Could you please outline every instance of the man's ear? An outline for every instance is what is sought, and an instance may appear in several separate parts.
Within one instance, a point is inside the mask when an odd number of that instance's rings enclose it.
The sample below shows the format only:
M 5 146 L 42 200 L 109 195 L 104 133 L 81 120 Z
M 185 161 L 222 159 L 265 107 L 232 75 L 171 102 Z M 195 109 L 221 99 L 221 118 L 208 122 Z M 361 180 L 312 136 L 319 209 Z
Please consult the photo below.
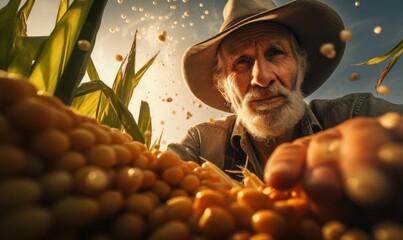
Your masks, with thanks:
M 222 86 L 222 84 L 219 84 L 218 81 L 223 81 L 223 79 L 220 79 L 217 74 L 213 74 L 213 78 L 214 84 L 215 85 L 217 89 L 228 103 L 230 103 L 230 101 L 227 94 L 226 93 L 226 92 Z

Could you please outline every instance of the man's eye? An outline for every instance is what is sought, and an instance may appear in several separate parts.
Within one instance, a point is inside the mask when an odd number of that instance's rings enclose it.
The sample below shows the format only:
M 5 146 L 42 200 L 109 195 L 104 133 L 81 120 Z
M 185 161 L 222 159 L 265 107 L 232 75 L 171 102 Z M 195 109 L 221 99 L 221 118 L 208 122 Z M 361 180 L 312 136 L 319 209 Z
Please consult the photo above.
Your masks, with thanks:
M 283 50 L 275 48 L 270 48 L 272 49 L 268 49 L 265 53 L 265 57 L 267 58 L 271 58 L 279 55 L 283 55 L 286 53 Z
M 251 64 L 251 60 L 248 58 L 242 57 L 238 59 L 234 62 L 233 67 L 235 69 L 246 68 L 250 66 Z

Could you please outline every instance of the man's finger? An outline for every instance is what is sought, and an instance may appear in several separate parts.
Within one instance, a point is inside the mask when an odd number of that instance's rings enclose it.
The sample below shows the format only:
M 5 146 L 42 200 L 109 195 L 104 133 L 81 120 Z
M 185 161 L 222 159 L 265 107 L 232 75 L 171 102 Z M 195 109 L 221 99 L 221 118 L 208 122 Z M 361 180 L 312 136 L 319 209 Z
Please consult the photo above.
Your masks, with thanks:
M 277 147 L 269 159 L 265 167 L 264 178 L 266 183 L 275 188 L 280 189 L 288 189 L 295 185 L 299 180 L 302 174 L 303 169 L 305 161 L 306 153 L 306 148 L 305 144 L 291 143 L 286 143 Z
M 391 191 L 391 186 L 388 177 L 385 175 L 384 166 L 380 160 L 378 152 L 380 147 L 384 144 L 389 142 L 393 142 L 394 138 L 390 131 L 382 126 L 377 119 L 357 118 L 340 125 L 339 129 L 343 138 L 340 148 L 340 167 L 344 176 L 346 192 L 351 199 L 357 203 L 363 205 L 370 205 L 379 204 L 388 198 Z
M 306 159 L 307 165 L 307 169 L 304 180 L 305 189 L 311 199 L 319 203 L 329 203 L 337 201 L 343 195 L 343 185 L 339 167 L 339 153 L 341 141 L 340 134 L 337 129 L 333 129 L 318 134 L 311 140 L 307 150 L 307 155 Z

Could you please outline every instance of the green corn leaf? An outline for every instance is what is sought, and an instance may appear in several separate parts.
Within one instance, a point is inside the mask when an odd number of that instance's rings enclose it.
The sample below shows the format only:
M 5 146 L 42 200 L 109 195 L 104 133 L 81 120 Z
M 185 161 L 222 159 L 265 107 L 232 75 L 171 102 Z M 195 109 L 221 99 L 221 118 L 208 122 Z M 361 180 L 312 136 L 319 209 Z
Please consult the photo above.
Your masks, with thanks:
M 16 30 L 16 35 L 19 36 L 27 36 L 27 25 L 26 23 L 28 19 L 30 13 L 35 2 L 35 0 L 29 0 L 25 2 L 25 3 L 20 10 L 19 9 L 18 16 Z
M 67 62 L 67 64 L 60 79 L 57 83 L 54 95 L 62 100 L 66 105 L 70 105 L 73 100 L 77 88 L 85 74 L 85 72 L 89 58 L 96 40 L 96 36 L 100 27 L 104 10 L 107 2 L 107 0 L 97 0 L 90 8 L 89 12 L 86 18 L 78 38 L 80 41 L 85 40 L 91 43 L 90 49 L 83 51 L 76 43 L 72 53 Z
M 376 91 L 383 81 L 385 77 L 393 67 L 400 57 L 403 52 L 403 49 L 401 49 L 400 52 L 396 53 L 392 60 L 388 63 L 388 65 L 384 68 L 383 69 L 380 76 L 379 77 L 377 81 L 376 87 Z
M 140 109 L 139 113 L 138 122 L 138 126 L 140 130 L 144 137 L 144 133 L 147 131 L 151 132 L 152 130 L 152 125 L 150 112 L 150 108 L 147 102 L 145 101 L 141 101 Z M 149 147 L 151 142 L 151 138 L 147 138 L 149 139 L 145 139 L 145 145 Z
M 76 46 L 77 40 L 90 8 L 94 0 L 90 0 L 86 1 L 74 1 L 50 34 L 49 38 L 35 63 L 31 74 L 28 79 L 32 83 L 39 89 L 52 93 L 54 92 L 58 81 L 61 77 L 63 72 L 64 71 L 74 47 Z
M 0 70 L 7 70 L 9 63 L 11 60 L 11 55 L 13 47 L 14 42 L 16 25 L 17 21 L 17 13 L 21 0 L 10 0 L 7 5 L 0 9 L 0 66 Z
M 143 76 L 146 72 L 151 66 L 154 62 L 159 53 L 159 50 L 147 63 L 143 65 L 143 66 L 140 70 L 136 72 L 135 76 L 135 80 L 132 82 L 131 83 L 130 89 L 133 89 L 130 94 L 131 96 L 133 93 L 133 91 L 135 87 L 136 87 Z
M 122 71 L 123 62 L 120 68 L 114 82 L 113 89 L 116 94 L 124 103 L 127 108 L 133 95 L 134 90 L 145 73 L 154 62 L 158 54 L 158 53 L 151 58 L 135 75 L 126 72 L 133 72 L 134 66 L 131 68 L 129 68 L 129 64 L 134 64 L 134 56 L 130 56 L 136 53 L 133 47 L 129 55 L 129 59 L 123 74 Z M 121 124 L 115 114 L 109 106 L 104 106 L 106 107 L 100 108 L 105 110 L 102 118 L 102 123 L 116 128 L 121 129 Z M 135 43 L 132 45 L 135 46 Z
M 136 31 L 129 55 L 129 59 L 124 72 L 123 73 L 123 68 L 126 62 L 127 58 L 126 57 L 120 66 L 117 74 L 114 81 L 112 88 L 116 95 L 124 102 L 127 107 L 129 103 L 132 96 L 128 96 L 129 90 L 124 88 L 125 81 L 130 80 L 127 76 L 134 76 L 135 66 L 135 53 L 136 45 L 137 31 Z M 112 108 L 108 104 L 101 107 L 105 110 L 102 113 L 101 122 L 106 125 L 115 127 L 119 129 L 123 128 L 121 124 Z
M 100 91 L 96 91 L 91 93 L 90 93 L 80 96 L 75 96 L 71 105 L 74 108 L 81 114 L 92 117 L 96 118 L 99 104 L 102 100 L 106 101 L 105 97 L 101 99 L 102 92 Z M 90 58 L 88 62 L 86 70 L 90 80 L 92 81 L 95 80 L 100 80 L 99 74 L 98 73 L 92 60 L 92 58 Z
M 86 71 L 90 80 L 100 80 L 100 78 L 93 61 L 91 57 L 90 57 L 87 64 Z
M 370 65 L 377 64 L 385 60 L 395 54 L 396 54 L 403 49 L 403 40 L 401 40 L 398 44 L 387 53 L 384 55 L 370 59 L 370 60 L 360 63 L 354 65 Z
M 46 37 L 35 37 L 17 36 L 15 42 L 14 49 L 13 53 L 11 57 L 11 61 L 9 65 L 7 70 L 9 73 L 13 73 L 18 75 L 24 78 L 28 78 L 32 66 L 32 62 L 36 59 L 38 54 L 48 38 Z
M 113 126 L 114 128 L 121 129 L 123 127 L 117 116 L 115 112 L 108 102 L 102 102 L 100 105 L 100 110 L 99 114 L 101 123 L 109 126 Z M 116 87 L 118 83 L 122 82 L 123 76 L 123 68 L 125 61 L 123 61 L 119 68 L 114 81 L 112 88 L 118 98 L 122 100 L 121 96 L 117 93 Z M 127 108 L 128 105 L 125 104 Z
M 56 24 L 60 21 L 63 16 L 67 11 L 69 6 L 69 0 L 60 0 L 60 2 L 58 12 L 56 19 Z
M 79 86 L 76 92 L 76 96 L 79 96 L 91 93 L 97 91 L 101 90 L 113 108 L 116 112 L 118 117 L 122 123 L 126 132 L 132 136 L 133 140 L 138 141 L 145 143 L 144 138 L 136 122 L 131 113 L 121 100 L 118 98 L 111 88 L 101 81 L 99 80 L 96 80 L 84 83 Z
M 115 92 L 123 102 L 127 105 L 128 105 L 132 97 L 132 94 L 135 87 L 132 83 L 133 83 L 135 76 L 135 66 L 136 48 L 137 30 L 136 30 L 131 48 L 128 57 L 127 63 L 121 79 L 117 79 L 115 80 L 113 88 Z

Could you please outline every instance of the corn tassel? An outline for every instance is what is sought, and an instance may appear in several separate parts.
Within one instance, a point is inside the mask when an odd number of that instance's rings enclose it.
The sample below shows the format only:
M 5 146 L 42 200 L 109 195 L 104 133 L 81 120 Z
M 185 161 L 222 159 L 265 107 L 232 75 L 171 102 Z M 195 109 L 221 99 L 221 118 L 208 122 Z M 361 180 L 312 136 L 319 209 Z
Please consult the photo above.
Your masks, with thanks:
M 240 171 L 235 171 L 227 170 L 227 172 L 236 173 L 240 173 L 243 175 L 243 179 L 242 182 L 245 188 L 246 187 L 257 189 L 261 186 L 264 185 L 264 182 L 263 182 L 253 173 L 248 170 L 247 166 L 248 162 L 248 158 L 247 158 L 245 166 L 242 166 L 238 165 L 238 167 L 242 170 Z

